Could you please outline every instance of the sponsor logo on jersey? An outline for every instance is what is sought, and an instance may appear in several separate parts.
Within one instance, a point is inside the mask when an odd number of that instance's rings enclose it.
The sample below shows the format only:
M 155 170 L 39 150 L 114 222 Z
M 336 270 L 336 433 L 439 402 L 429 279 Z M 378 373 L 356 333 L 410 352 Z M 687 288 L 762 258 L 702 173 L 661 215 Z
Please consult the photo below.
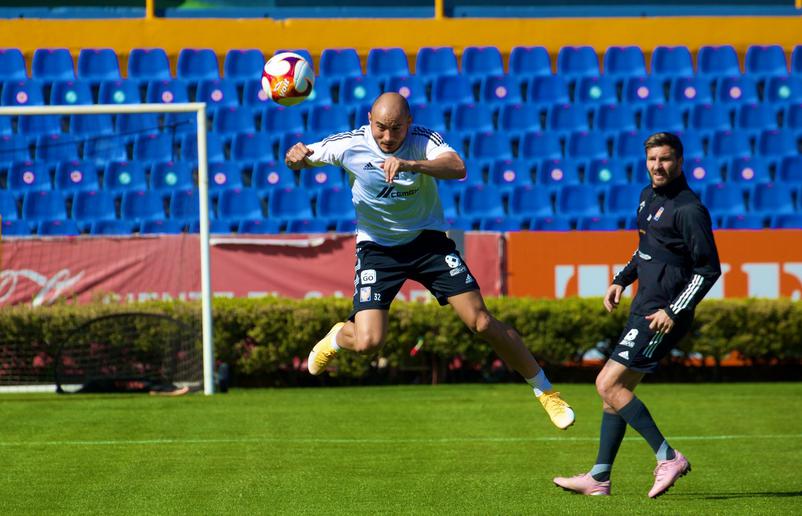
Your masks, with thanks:
M 466 267 L 462 266 L 452 269 L 449 272 L 452 277 L 458 274 L 462 273 L 466 271 Z
M 376 271 L 373 269 L 367 269 L 360 272 L 360 280 L 363 285 L 368 285 L 376 283 Z
M 465 284 L 468 284 L 474 282 L 474 280 L 470 274 L 469 273 L 466 277 Z
M 618 356 L 625 359 L 625 360 L 629 360 L 629 354 L 628 350 L 621 351 L 623 352 L 618 353 Z
M 446 255 L 445 260 L 449 268 L 454 269 L 460 266 L 461 265 L 461 261 L 459 257 L 459 256 L 454 253 L 453 253 Z
M 418 188 L 402 191 L 396 191 L 394 186 L 386 186 L 378 193 L 377 198 L 391 198 L 408 197 L 413 196 L 418 193 L 420 189 Z
M 380 170 L 370 162 L 368 162 L 363 166 L 363 170 Z
M 645 206 L 645 201 L 641 201 L 641 202 L 638 209 L 638 214 Z
M 653 219 L 655 222 L 659 220 L 664 211 L 664 208 L 662 207 L 661 206 L 655 214 Z
M 371 287 L 367 286 L 369 287 L 361 287 L 360 290 L 360 302 L 367 302 L 371 300 Z

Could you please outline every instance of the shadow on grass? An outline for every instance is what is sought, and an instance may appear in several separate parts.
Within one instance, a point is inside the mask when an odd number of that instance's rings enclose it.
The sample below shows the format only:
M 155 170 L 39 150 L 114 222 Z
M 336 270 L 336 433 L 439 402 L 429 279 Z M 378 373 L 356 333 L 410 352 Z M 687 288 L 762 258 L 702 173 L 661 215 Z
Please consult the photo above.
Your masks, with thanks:
M 677 493 L 673 497 L 679 498 L 680 497 L 687 498 L 713 500 L 741 499 L 752 498 L 787 498 L 802 497 L 802 491 L 764 491 L 762 492 L 725 493 L 685 493 L 681 494 Z

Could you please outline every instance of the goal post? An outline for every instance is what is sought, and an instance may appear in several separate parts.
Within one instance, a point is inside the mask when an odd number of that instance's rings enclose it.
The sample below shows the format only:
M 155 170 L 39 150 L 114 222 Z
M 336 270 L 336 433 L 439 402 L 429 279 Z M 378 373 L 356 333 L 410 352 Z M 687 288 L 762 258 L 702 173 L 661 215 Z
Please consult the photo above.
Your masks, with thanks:
M 79 115 L 169 113 L 195 113 L 197 126 L 199 217 L 200 262 L 201 282 L 201 321 L 203 356 L 203 378 L 204 394 L 209 395 L 214 394 L 214 350 L 212 321 L 209 229 L 209 188 L 207 158 L 207 133 L 206 104 L 197 102 L 168 104 L 115 104 L 16 106 L 0 106 L 0 116 L 63 115 Z

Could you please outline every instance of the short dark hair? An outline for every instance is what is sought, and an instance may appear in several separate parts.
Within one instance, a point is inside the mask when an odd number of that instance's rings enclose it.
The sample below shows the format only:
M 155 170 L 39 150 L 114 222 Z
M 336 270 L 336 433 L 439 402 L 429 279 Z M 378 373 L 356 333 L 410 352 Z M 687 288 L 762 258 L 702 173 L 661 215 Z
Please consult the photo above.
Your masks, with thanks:
M 644 150 L 647 151 L 652 148 L 664 146 L 668 146 L 672 148 L 677 159 L 683 158 L 683 145 L 679 137 L 674 134 L 666 132 L 659 132 L 653 134 L 646 139 L 644 143 Z

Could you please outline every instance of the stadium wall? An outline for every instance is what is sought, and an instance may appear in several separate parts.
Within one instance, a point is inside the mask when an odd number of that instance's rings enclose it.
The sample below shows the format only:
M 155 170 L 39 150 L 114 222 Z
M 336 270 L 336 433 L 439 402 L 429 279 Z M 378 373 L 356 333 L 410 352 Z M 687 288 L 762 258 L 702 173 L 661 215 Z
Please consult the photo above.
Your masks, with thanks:
M 750 44 L 779 44 L 789 51 L 800 42 L 802 31 L 802 16 L 733 16 L 723 17 L 696 17 L 622 18 L 519 18 L 497 19 L 466 18 L 437 20 L 429 19 L 184 19 L 53 20 L 49 19 L 24 19 L 0 20 L 0 47 L 16 47 L 31 55 L 36 48 L 65 47 L 73 50 L 96 47 L 111 47 L 123 52 L 133 47 L 163 47 L 172 55 L 186 47 L 209 47 L 221 54 L 232 48 L 260 48 L 272 51 L 278 48 L 304 48 L 317 55 L 325 48 L 352 47 L 364 55 L 373 47 L 400 46 L 412 55 L 422 46 L 452 46 L 458 51 L 469 45 L 495 45 L 505 53 L 517 45 L 543 45 L 555 52 L 564 45 L 591 45 L 599 51 L 615 45 L 640 45 L 646 52 L 658 45 L 685 45 L 694 50 L 703 45 L 731 44 L 742 54 Z

